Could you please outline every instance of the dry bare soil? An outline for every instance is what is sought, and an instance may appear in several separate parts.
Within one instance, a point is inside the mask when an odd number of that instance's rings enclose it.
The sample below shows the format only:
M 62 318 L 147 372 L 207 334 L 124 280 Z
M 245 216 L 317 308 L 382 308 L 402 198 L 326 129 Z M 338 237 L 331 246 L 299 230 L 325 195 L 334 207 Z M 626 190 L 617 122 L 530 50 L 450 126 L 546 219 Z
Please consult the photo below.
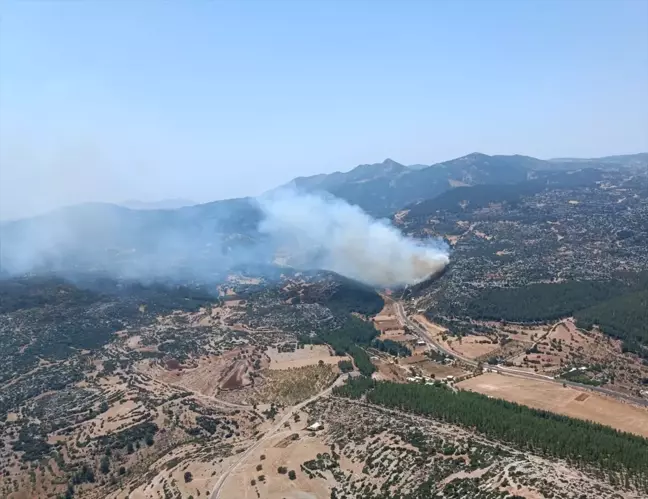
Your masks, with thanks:
M 276 347 L 269 348 L 266 353 L 270 360 L 268 367 L 271 370 L 279 370 L 302 367 L 310 365 L 318 364 L 320 360 L 327 364 L 337 364 L 339 361 L 348 359 L 346 357 L 333 355 L 330 348 L 326 345 L 308 345 L 303 348 L 299 348 L 291 352 L 279 352 Z
M 648 437 L 648 409 L 638 407 L 594 392 L 565 387 L 558 383 L 490 373 L 488 373 L 460 382 L 458 387 L 529 406 L 535 408 L 549 411 L 610 426 L 620 430 Z

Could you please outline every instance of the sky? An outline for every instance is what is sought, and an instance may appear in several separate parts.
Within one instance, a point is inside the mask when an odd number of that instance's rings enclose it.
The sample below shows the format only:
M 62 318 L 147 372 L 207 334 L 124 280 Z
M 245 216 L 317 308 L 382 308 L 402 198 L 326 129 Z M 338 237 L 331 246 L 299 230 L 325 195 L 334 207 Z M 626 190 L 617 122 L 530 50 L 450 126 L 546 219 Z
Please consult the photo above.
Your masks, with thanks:
M 413 0 L 279 1 L 265 0 L 168 2 L 146 1 L 5 0 L 0 5 L 0 219 L 13 219 L 80 202 L 185 198 L 200 202 L 259 194 L 297 176 L 348 170 L 359 164 L 379 162 L 388 157 L 404 164 L 431 164 L 477 151 L 489 154 L 524 154 L 542 158 L 573 156 L 587 157 L 648 151 L 648 0 L 433 1 Z

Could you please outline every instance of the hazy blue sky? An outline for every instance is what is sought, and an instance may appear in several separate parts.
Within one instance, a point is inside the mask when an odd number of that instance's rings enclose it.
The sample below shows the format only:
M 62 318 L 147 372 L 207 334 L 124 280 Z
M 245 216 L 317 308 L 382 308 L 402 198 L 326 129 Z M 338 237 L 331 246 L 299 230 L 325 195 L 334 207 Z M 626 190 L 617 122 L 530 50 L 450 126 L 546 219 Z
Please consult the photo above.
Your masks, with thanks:
M 540 157 L 589 156 L 648 151 L 648 0 L 483 1 L 237 1 L 3 1 L 0 10 L 0 218 L 10 218 L 61 205 L 91 200 L 118 201 L 133 198 L 144 200 L 183 197 L 201 201 L 256 194 L 301 175 L 343 170 L 389 157 L 403 163 L 431 163 L 473 152 L 526 154 Z

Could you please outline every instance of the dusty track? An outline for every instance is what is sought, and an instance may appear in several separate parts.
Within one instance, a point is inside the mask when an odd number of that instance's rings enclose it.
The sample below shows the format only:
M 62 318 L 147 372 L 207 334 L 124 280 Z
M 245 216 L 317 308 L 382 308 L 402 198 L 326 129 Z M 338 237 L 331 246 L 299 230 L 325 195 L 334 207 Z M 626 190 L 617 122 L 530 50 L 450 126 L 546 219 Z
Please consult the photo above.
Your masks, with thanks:
M 345 374 L 338 377 L 329 387 L 308 399 L 294 406 L 272 427 L 255 443 L 242 454 L 239 459 L 232 463 L 229 467 L 221 476 L 215 485 L 213 490 L 210 495 L 210 499 L 218 499 L 221 491 L 229 475 L 257 449 L 266 441 L 271 437 L 292 417 L 294 413 L 298 411 L 315 400 L 330 393 L 335 386 L 340 386 L 349 376 Z

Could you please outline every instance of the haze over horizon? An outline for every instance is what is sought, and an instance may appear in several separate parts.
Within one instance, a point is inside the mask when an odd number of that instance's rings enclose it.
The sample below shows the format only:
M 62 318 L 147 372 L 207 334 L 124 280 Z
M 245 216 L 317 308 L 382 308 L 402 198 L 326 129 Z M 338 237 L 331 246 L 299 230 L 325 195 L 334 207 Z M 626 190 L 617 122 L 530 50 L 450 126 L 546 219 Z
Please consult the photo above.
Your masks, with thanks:
M 0 220 L 29 216 L 64 205 L 90 201 L 119 203 L 129 198 L 145 202 L 182 198 L 201 202 L 259 194 L 301 176 L 348 170 L 359 164 L 380 162 L 388 157 L 404 164 L 432 164 L 477 151 L 489 154 L 522 154 L 545 159 L 556 157 L 592 157 L 648 151 L 648 1 L 563 2 L 357 2 L 225 2 L 193 3 L 3 2 L 0 17 Z

